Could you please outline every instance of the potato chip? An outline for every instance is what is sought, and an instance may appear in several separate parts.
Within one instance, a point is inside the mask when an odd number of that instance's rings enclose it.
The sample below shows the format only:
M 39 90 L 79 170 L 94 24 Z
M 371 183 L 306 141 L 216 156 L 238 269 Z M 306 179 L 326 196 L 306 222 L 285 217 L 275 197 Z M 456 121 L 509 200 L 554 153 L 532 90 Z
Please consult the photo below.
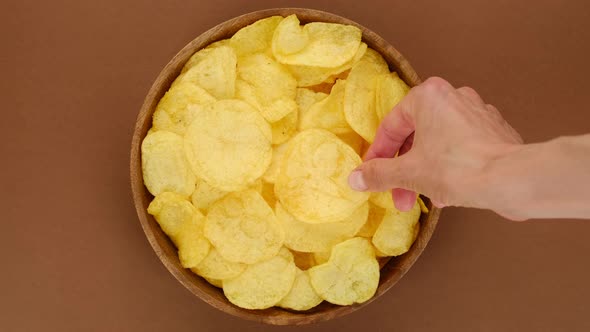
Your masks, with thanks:
M 204 237 L 203 228 L 205 220 L 204 216 L 199 213 L 194 213 L 193 218 L 184 222 L 180 227 L 175 237 L 176 246 L 178 247 L 178 253 L 181 264 L 184 268 L 191 268 L 195 267 L 208 255 L 210 248 L 210 242 Z
M 215 42 L 207 46 L 206 49 L 209 49 L 218 47 L 223 46 L 227 46 L 231 47 L 230 40 L 231 39 L 224 39 Z
M 369 203 L 369 210 L 368 217 L 366 222 L 356 235 L 362 237 L 371 238 L 374 234 L 381 222 L 385 214 L 385 209 L 382 208 L 374 204 Z
M 395 209 L 395 206 L 393 200 L 392 193 L 389 189 L 389 191 L 381 192 L 374 192 L 370 194 L 369 201 L 374 204 L 382 208 L 387 209 Z
M 325 129 L 336 134 L 341 134 L 348 133 L 353 131 L 348 124 L 344 115 L 343 108 L 345 84 L 345 80 L 339 80 L 333 87 L 330 95 L 326 98 L 312 105 L 302 118 L 300 124 L 300 129 L 303 130 L 315 128 Z
M 359 28 L 349 25 L 320 22 L 315 22 L 309 23 L 301 27 L 298 18 L 294 15 L 290 15 L 279 23 L 273 36 L 272 45 L 272 51 L 275 58 L 282 63 L 292 65 L 299 65 L 332 68 L 341 66 L 352 59 L 360 46 L 362 34 Z
M 293 250 L 290 250 L 293 255 L 294 259 L 294 262 L 297 267 L 302 270 L 306 270 L 316 265 L 317 265 L 313 253 L 301 252 Z
M 297 131 L 298 119 L 298 113 L 296 109 L 290 113 L 280 120 L 276 122 L 271 124 L 272 136 L 272 144 L 277 145 L 282 144 L 289 140 Z
M 330 132 L 318 129 L 311 129 L 299 133 L 290 142 L 281 164 L 279 174 L 275 183 L 275 193 L 285 210 L 301 221 L 311 223 L 335 222 L 343 220 L 349 216 L 368 199 L 368 193 L 353 191 L 349 186 L 347 180 L 349 173 L 361 163 L 360 157 L 347 145 Z
M 415 240 L 419 230 L 419 226 L 420 208 L 418 203 L 416 202 L 413 208 L 408 212 L 404 212 L 394 209 L 386 210 L 385 214 L 381 223 L 377 229 L 372 239 L 373 245 L 386 256 L 398 256 L 408 251 Z
M 316 265 L 322 264 L 328 262 L 329 259 L 331 255 L 331 249 L 328 251 L 318 252 L 314 252 L 313 254 Z
M 311 285 L 310 279 L 307 271 L 303 271 L 297 267 L 295 280 L 291 289 L 285 297 L 281 299 L 277 306 L 284 308 L 300 311 L 308 310 L 320 304 L 324 300 L 320 297 L 319 297 Z
M 376 89 L 376 113 L 380 122 L 397 104 L 398 104 L 409 91 L 410 89 L 406 83 L 398 76 L 396 72 L 386 74 L 382 74 L 377 78 Z
M 419 195 L 417 198 L 418 203 L 420 206 L 421 212 L 426 214 L 429 213 L 429 210 L 425 203 Z
M 308 270 L 312 286 L 318 295 L 325 300 L 331 303 L 339 305 L 350 305 L 356 303 L 362 303 L 370 299 L 375 293 L 377 289 L 379 281 L 379 265 L 375 255 L 373 247 L 368 240 L 360 237 L 355 237 L 337 245 L 332 249 L 332 253 L 328 262 L 314 267 Z
M 194 217 L 203 217 L 201 213 L 189 202 L 187 198 L 179 194 L 172 192 L 163 192 L 155 197 L 149 205 L 147 210 L 149 214 L 153 215 L 156 220 L 164 232 L 166 234 L 176 243 L 177 236 L 185 223 L 191 222 Z
M 275 305 L 288 294 L 292 287 L 295 279 L 297 269 L 294 263 L 292 254 L 285 248 L 281 248 L 278 254 L 271 258 L 248 266 L 244 272 L 234 278 L 223 281 L 223 289 L 224 293 L 230 302 L 240 307 L 248 309 L 265 309 Z
M 238 79 L 244 83 L 237 83 L 238 97 L 257 107 L 260 112 L 267 121 L 271 123 L 277 122 L 290 113 L 297 110 L 297 106 L 294 100 L 296 95 L 297 83 L 285 67 L 278 63 L 268 56 L 263 54 L 256 54 L 239 58 L 237 70 Z
M 352 147 L 355 152 L 361 156 L 362 156 L 362 149 L 365 142 L 364 139 L 355 132 L 351 131 L 346 133 L 341 134 L 337 134 L 338 138 L 339 138 L 345 143 L 351 147 Z
M 283 243 L 285 235 L 272 210 L 260 194 L 250 189 L 241 192 L 231 193 L 216 203 L 210 208 L 205 225 L 205 235 L 217 249 L 224 258 L 230 261 L 252 264 L 269 258 L 277 254 Z
M 222 288 L 223 286 L 223 280 L 220 279 L 204 278 L 207 282 L 214 286 L 218 288 Z
M 153 131 L 148 134 L 143 141 L 141 146 L 142 164 L 142 169 L 144 184 L 152 195 L 156 196 L 164 192 L 175 192 L 185 196 L 190 195 L 194 188 L 196 178 L 189 166 L 184 152 L 182 137 L 171 132 L 163 131 Z
M 191 269 L 195 273 L 207 279 L 212 279 L 223 280 L 236 277 L 244 271 L 247 265 L 242 263 L 232 262 L 225 259 L 219 254 L 218 250 L 213 247 L 212 246 L 208 254 L 196 267 Z
M 317 85 L 323 83 L 334 83 L 336 78 L 342 78 L 343 73 L 349 71 L 352 66 L 361 59 L 367 49 L 367 45 L 362 42 L 353 58 L 349 61 L 340 66 L 329 68 L 310 66 L 287 65 L 288 69 L 297 81 L 298 87 L 307 87 Z
M 210 185 L 204 180 L 197 178 L 194 191 L 191 196 L 191 200 L 193 205 L 199 209 L 204 212 L 208 211 L 208 210 L 212 204 L 223 197 L 228 194 L 228 192 L 216 188 Z
M 194 113 L 194 107 L 206 105 L 216 101 L 213 97 L 203 89 L 196 85 L 190 82 L 184 82 L 175 85 L 163 96 L 157 106 L 153 116 L 153 128 L 157 130 L 166 130 L 183 136 L 188 126 L 192 122 Z
M 183 82 L 191 82 L 201 87 L 217 99 L 226 99 L 233 98 L 235 94 L 236 66 L 237 60 L 236 54 L 231 47 L 222 45 L 217 47 L 203 49 L 194 54 L 188 61 L 183 70 L 183 72 L 176 80 L 172 87 Z
M 230 44 L 234 49 L 238 57 L 244 56 L 256 53 L 263 53 L 270 50 L 273 34 L 277 26 L 284 18 L 280 16 L 274 16 L 259 20 L 241 29 L 232 36 L 230 40 Z
M 303 252 L 315 252 L 328 251 L 335 245 L 354 236 L 366 222 L 369 210 L 368 203 L 363 204 L 353 212 L 351 216 L 339 222 L 322 223 L 314 224 L 299 221 L 285 210 L 280 203 L 277 203 L 275 210 L 276 217 L 285 232 L 285 239 L 284 244 L 287 248 Z
M 270 163 L 272 155 L 270 127 L 258 112 L 245 102 L 238 100 L 221 100 L 197 112 L 194 120 L 187 130 L 185 137 L 185 151 L 193 171 L 214 187 L 226 191 L 242 190 L 251 185 L 265 172 Z
M 276 179 L 279 169 L 280 162 L 284 156 L 288 143 L 289 142 L 284 143 L 279 145 L 273 146 L 273 152 L 271 162 L 267 170 L 263 176 L 263 180 L 269 183 L 275 183 Z
M 381 74 L 388 74 L 389 70 L 387 64 L 377 52 L 369 48 L 359 62 L 353 66 L 347 80 L 344 99 L 344 111 L 346 119 L 350 126 L 361 136 L 367 141 L 372 143 L 374 139 L 379 122 L 377 117 L 375 99 L 377 79 Z
M 311 90 L 304 88 L 298 88 L 296 94 L 295 100 L 298 107 L 299 114 L 298 117 L 298 127 L 301 131 L 301 120 L 305 115 L 311 106 L 316 103 L 328 97 L 328 94 L 319 92 L 315 92 Z

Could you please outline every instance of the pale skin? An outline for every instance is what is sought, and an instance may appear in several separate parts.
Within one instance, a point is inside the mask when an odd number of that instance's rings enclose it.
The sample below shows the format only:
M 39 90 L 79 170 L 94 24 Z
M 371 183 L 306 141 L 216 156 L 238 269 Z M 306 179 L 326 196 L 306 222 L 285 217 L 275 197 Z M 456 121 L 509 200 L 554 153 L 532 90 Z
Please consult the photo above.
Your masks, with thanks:
M 377 132 L 375 140 L 364 156 L 364 161 L 349 177 L 349 184 L 354 190 L 375 192 L 392 190 L 395 204 L 398 209 L 406 211 L 411 208 L 418 192 L 430 197 L 435 207 L 456 206 L 489 209 L 510 220 L 525 220 L 535 218 L 590 218 L 590 134 L 579 136 L 561 137 L 542 143 L 524 144 L 522 138 L 504 119 L 495 107 L 485 102 L 473 89 L 466 87 L 456 89 L 450 83 L 434 76 L 412 90 L 383 120 Z

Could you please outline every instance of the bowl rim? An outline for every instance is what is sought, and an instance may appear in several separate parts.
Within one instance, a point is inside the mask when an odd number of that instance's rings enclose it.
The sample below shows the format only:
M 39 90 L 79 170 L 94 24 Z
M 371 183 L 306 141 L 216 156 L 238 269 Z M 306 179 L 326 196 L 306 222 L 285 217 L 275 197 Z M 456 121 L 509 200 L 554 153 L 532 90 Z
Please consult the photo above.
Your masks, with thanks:
M 325 321 L 351 313 L 367 305 L 386 292 L 403 277 L 420 255 L 429 241 L 438 221 L 441 209 L 434 207 L 425 196 L 430 212 L 426 215 L 422 214 L 420 222 L 421 226 L 418 237 L 408 252 L 387 262 L 381 270 L 379 286 L 374 296 L 366 302 L 349 306 L 340 306 L 322 303 L 323 307 L 301 312 L 297 312 L 275 307 L 263 310 L 250 310 L 237 307 L 227 300 L 223 301 L 214 292 L 223 294 L 221 290 L 209 284 L 200 277 L 180 266 L 175 248 L 168 238 L 162 239 L 162 232 L 152 216 L 147 214 L 148 197 L 152 197 L 145 187 L 143 181 L 141 161 L 141 144 L 151 124 L 151 117 L 159 100 L 179 73 L 190 56 L 195 52 L 213 42 L 230 37 L 239 29 L 260 19 L 276 15 L 286 16 L 292 14 L 297 14 L 303 24 L 312 21 L 334 22 L 358 26 L 363 32 L 363 40 L 370 48 L 378 49 L 391 68 L 395 69 L 403 80 L 411 86 L 419 84 L 421 80 L 409 63 L 395 48 L 373 31 L 347 18 L 331 13 L 315 9 L 287 7 L 266 9 L 247 13 L 227 20 L 202 33 L 187 44 L 172 58 L 160 72 L 149 89 L 136 119 L 131 145 L 130 160 L 130 173 L 131 189 L 136 212 L 147 239 L 157 256 L 171 274 L 191 293 L 218 310 L 245 319 L 275 325 L 301 325 Z

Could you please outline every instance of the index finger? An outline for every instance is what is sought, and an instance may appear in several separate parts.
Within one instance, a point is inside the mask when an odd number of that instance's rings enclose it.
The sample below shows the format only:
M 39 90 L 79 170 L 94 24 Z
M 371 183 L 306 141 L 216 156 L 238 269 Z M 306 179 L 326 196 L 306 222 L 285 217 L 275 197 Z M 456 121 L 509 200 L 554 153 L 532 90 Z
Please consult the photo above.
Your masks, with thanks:
M 400 101 L 385 117 L 379 125 L 374 141 L 365 154 L 364 161 L 376 158 L 391 158 L 395 156 L 406 140 L 415 130 L 415 125 L 410 111 L 412 102 L 411 91 L 407 96 Z

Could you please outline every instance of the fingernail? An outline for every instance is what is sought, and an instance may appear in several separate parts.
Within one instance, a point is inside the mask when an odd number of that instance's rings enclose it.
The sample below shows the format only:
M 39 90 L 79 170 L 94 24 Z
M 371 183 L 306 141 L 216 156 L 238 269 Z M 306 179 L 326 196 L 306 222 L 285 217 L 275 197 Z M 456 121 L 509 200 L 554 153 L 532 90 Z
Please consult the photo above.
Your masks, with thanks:
M 360 191 L 364 191 L 368 189 L 368 187 L 365 182 L 361 171 L 354 171 L 349 175 L 348 180 L 349 185 L 353 190 Z

